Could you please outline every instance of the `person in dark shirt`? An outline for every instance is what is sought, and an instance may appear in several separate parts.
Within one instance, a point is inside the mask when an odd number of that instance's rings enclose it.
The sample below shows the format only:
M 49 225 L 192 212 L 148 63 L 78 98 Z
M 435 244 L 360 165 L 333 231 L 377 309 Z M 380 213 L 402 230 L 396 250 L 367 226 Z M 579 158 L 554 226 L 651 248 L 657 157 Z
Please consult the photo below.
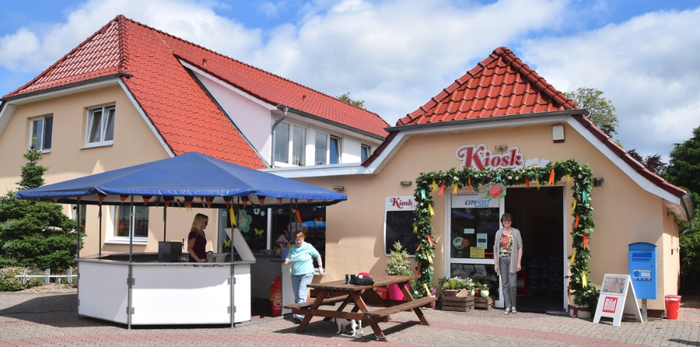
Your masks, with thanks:
M 189 255 L 189 262 L 207 262 L 206 251 L 205 249 L 207 241 L 204 231 L 208 223 L 208 218 L 205 214 L 198 213 L 194 218 L 188 238 L 187 248 Z

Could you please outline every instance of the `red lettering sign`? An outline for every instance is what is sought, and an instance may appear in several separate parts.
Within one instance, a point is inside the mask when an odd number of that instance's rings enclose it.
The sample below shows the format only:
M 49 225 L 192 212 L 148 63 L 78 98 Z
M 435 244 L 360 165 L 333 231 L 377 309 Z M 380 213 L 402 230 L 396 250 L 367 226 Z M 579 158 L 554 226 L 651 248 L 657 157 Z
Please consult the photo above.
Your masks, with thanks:
M 471 145 L 462 146 L 456 150 L 456 157 L 463 162 L 460 168 L 473 168 L 479 170 L 486 168 L 494 169 L 503 168 L 521 168 L 524 164 L 524 157 L 519 151 L 518 147 L 511 147 L 506 154 L 493 154 L 490 150 L 489 151 L 484 143 L 477 146 Z
M 615 297 L 605 297 L 603 304 L 603 306 L 602 311 L 608 313 L 615 313 L 617 302 L 619 300 Z
M 405 200 L 403 200 L 397 197 L 392 197 L 394 198 L 390 198 L 391 206 L 395 207 L 399 209 L 408 208 L 406 209 L 411 209 L 415 210 L 416 205 L 415 207 L 414 201 L 413 199 Z

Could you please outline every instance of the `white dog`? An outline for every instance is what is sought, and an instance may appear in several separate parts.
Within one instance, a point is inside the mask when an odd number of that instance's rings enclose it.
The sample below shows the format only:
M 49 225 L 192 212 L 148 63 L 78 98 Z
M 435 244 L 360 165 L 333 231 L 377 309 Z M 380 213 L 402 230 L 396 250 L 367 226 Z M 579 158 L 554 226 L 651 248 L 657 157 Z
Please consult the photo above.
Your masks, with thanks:
M 362 325 L 362 320 L 335 318 L 334 319 L 338 327 L 337 335 L 343 332 L 350 333 L 348 326 L 352 329 L 352 335 L 356 337 L 357 330 L 359 327 L 360 336 L 364 335 L 363 334 Z

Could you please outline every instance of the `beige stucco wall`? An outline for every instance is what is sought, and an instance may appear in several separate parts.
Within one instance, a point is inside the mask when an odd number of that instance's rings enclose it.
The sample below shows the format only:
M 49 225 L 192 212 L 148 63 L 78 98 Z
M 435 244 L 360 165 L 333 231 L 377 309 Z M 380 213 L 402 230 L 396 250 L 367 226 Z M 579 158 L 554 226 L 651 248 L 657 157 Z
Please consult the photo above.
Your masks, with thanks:
M 384 198 L 390 196 L 413 195 L 415 184 L 409 187 L 401 186 L 400 181 L 413 180 L 422 172 L 445 170 L 462 165 L 455 155 L 455 150 L 464 145 L 484 143 L 491 151 L 496 145 L 507 144 L 509 148 L 518 147 L 526 160 L 535 157 L 548 159 L 553 162 L 575 159 L 581 164 L 589 163 L 595 177 L 604 177 L 604 187 L 594 187 L 592 196 L 596 226 L 590 242 L 592 256 L 590 260 L 591 280 L 599 288 L 605 273 L 627 273 L 628 244 L 635 242 L 649 242 L 657 245 L 659 252 L 659 298 L 669 292 L 676 294 L 678 277 L 678 258 L 676 253 L 670 257 L 670 244 L 677 245 L 678 239 L 672 217 L 667 217 L 661 199 L 643 190 L 598 150 L 569 126 L 565 126 L 566 139 L 564 143 L 553 143 L 551 124 L 472 131 L 411 136 L 381 172 L 376 175 L 306 179 L 306 182 L 330 189 L 334 186 L 343 185 L 349 201 L 327 208 L 327 274 L 322 281 L 339 280 L 346 273 L 369 272 L 374 275 L 383 274 L 387 259 L 383 252 L 383 230 Z M 436 243 L 437 242 L 434 279 L 445 276 L 444 242 L 445 238 L 445 198 L 434 195 L 436 215 L 432 219 Z M 565 186 L 564 207 L 571 209 L 571 183 L 559 182 Z M 567 245 L 571 243 L 569 234 L 573 219 L 567 211 L 565 218 Z M 649 301 L 649 309 L 663 309 L 663 299 Z M 574 251 L 569 247 L 568 255 Z
M 168 153 L 119 85 L 113 86 L 19 106 L 0 139 L 0 157 L 4 161 L 0 168 L 0 189 L 4 191 L 17 189 L 16 184 L 20 179 L 20 168 L 27 162 L 23 155 L 28 148 L 30 137 L 30 119 L 39 116 L 53 115 L 53 135 L 51 152 L 45 154 L 40 164 L 49 168 L 44 177 L 46 184 L 50 184 L 84 176 L 162 159 L 169 158 Z M 85 148 L 85 138 L 87 110 L 91 108 L 106 105 L 115 105 L 115 125 L 113 146 Z M 186 237 L 195 214 L 200 212 L 211 216 L 207 237 L 210 244 L 215 240 L 216 220 L 216 210 L 202 209 L 189 210 L 172 208 L 168 212 L 168 241 L 180 241 Z M 135 252 L 149 251 L 157 252 L 157 241 L 162 241 L 163 229 L 162 208 L 151 208 L 149 216 L 149 244 L 133 246 Z M 88 206 L 86 223 L 87 239 L 81 255 L 97 254 L 99 245 L 98 206 Z M 103 246 L 102 252 L 128 252 L 128 245 L 108 244 Z M 109 220 L 103 217 L 102 240 L 109 239 L 107 224 Z M 64 209 L 67 215 L 72 216 L 70 206 L 66 205 Z M 109 208 L 105 206 L 102 214 L 106 217 Z M 135 197 L 134 201 L 139 202 L 140 197 Z

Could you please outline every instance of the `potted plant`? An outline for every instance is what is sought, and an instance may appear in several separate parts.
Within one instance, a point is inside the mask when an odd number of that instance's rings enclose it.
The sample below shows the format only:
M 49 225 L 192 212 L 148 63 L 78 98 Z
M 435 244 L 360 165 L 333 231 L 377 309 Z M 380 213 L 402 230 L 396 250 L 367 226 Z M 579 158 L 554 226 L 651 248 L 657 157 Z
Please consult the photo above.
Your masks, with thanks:
M 481 284 L 481 288 L 480 293 L 481 297 L 485 297 L 484 298 L 489 296 L 490 282 L 489 284 L 488 280 L 484 280 Z
M 465 296 L 470 294 L 468 288 L 473 284 L 471 278 L 466 278 L 466 279 L 456 276 L 445 280 L 441 287 L 442 295 L 449 296 L 458 296 L 456 295 Z M 465 293 L 460 294 L 463 290 Z
M 390 275 L 403 276 L 413 276 L 413 274 L 410 267 L 409 256 L 407 252 L 403 247 L 400 242 L 394 242 L 394 249 L 390 253 L 390 257 L 387 262 L 386 273 Z M 392 300 L 405 300 L 403 293 L 396 283 L 389 286 L 389 298 Z

